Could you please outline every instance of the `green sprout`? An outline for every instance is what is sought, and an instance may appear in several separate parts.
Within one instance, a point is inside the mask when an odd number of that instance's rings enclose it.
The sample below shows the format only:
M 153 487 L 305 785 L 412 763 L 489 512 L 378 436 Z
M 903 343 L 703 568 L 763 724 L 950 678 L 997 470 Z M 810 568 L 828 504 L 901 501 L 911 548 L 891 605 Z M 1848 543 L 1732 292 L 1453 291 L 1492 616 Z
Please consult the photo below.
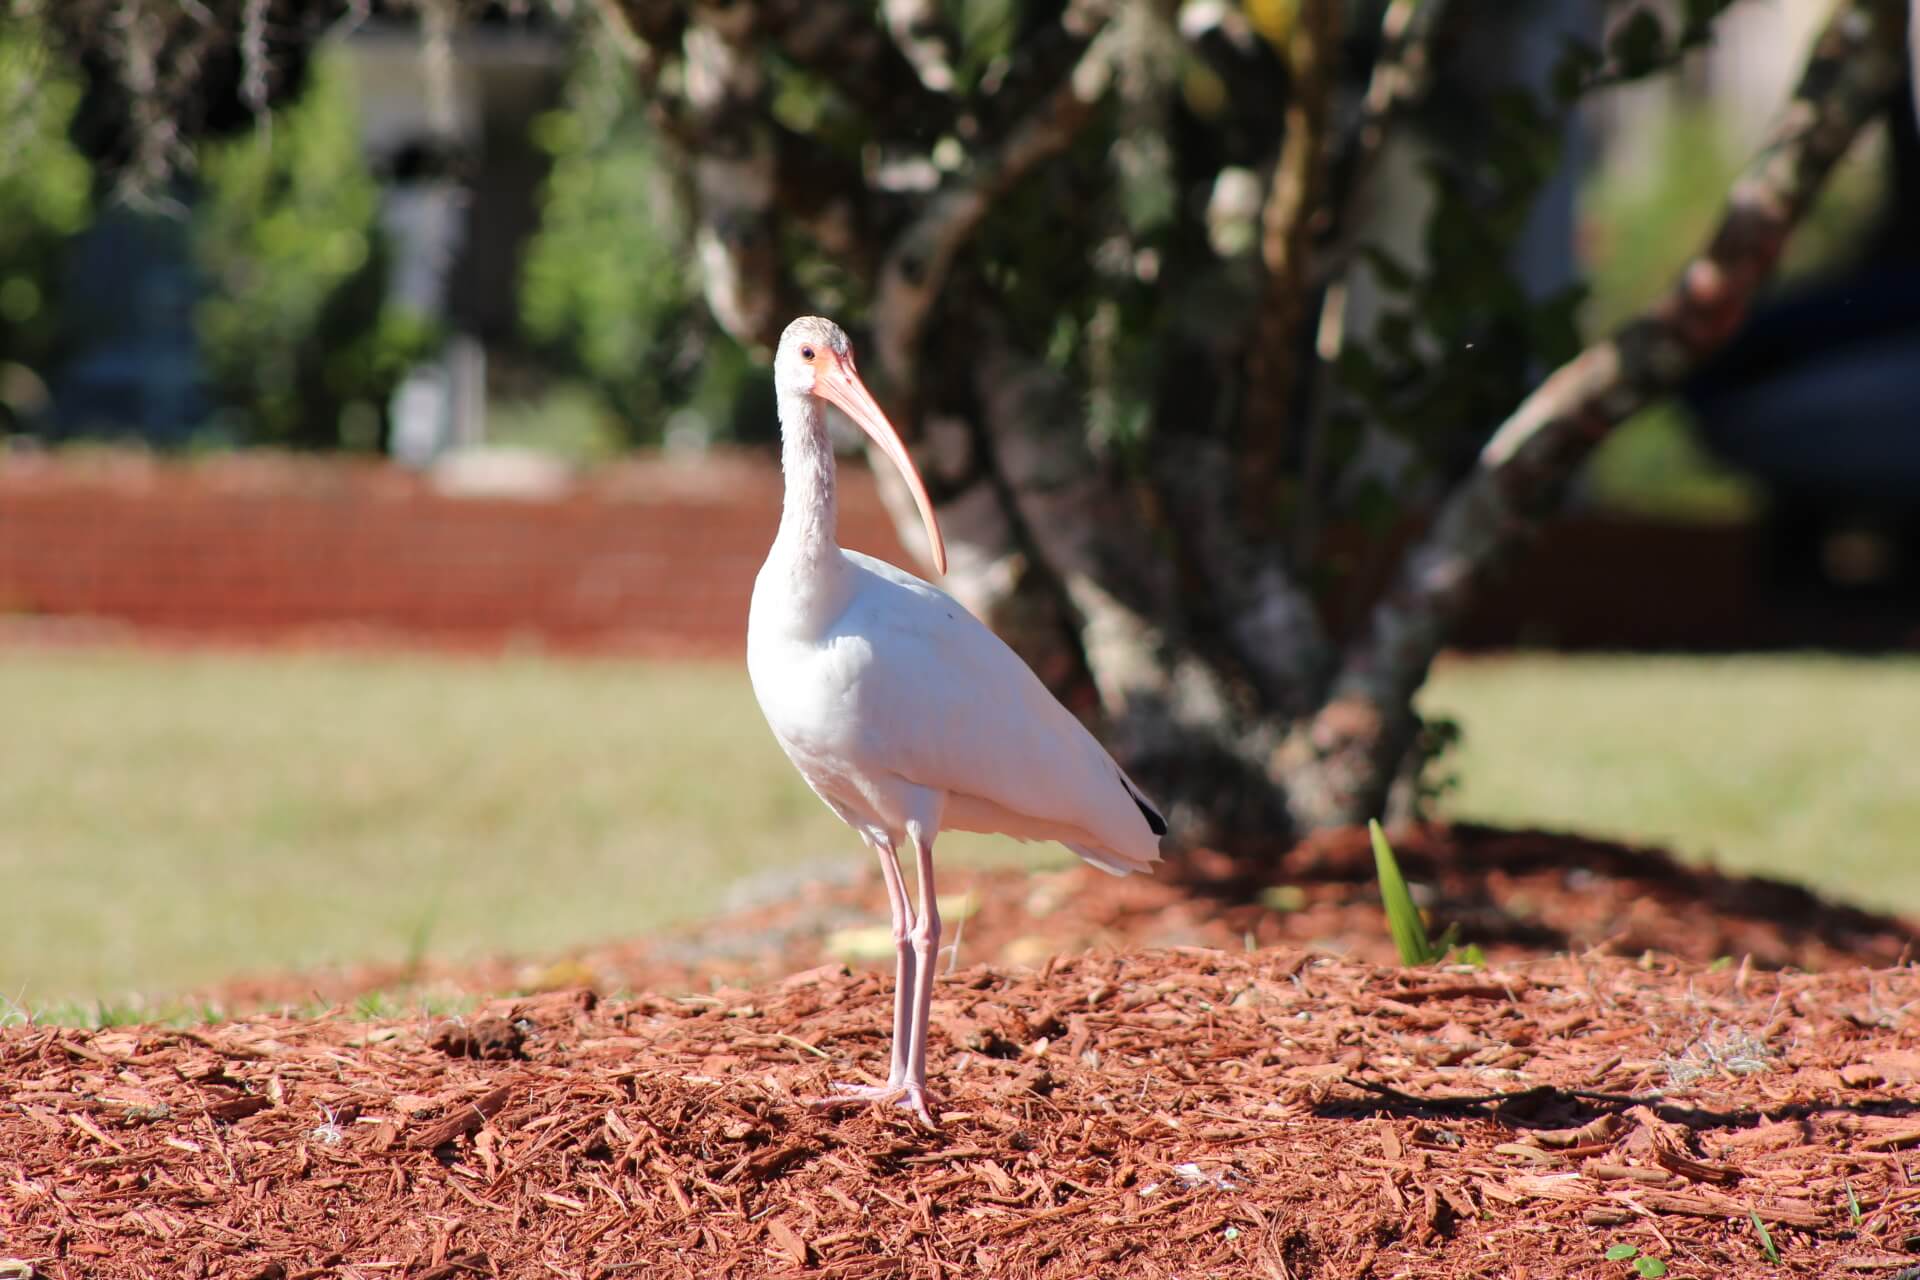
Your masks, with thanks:
M 1775 1264 L 1780 1264 L 1781 1257 L 1772 1240 L 1769 1231 L 1758 1215 L 1756 1211 L 1750 1210 L 1750 1218 L 1758 1234 L 1762 1252 L 1769 1261 Z
M 1437 945 L 1429 938 L 1418 908 L 1412 898 L 1393 852 L 1378 821 L 1370 820 L 1369 829 L 1382 898 L 1391 934 L 1402 963 L 1409 967 L 1431 964 L 1443 958 L 1451 944 L 1453 931 L 1449 930 Z
M 1634 1271 L 1646 1280 L 1657 1280 L 1667 1274 L 1666 1264 L 1659 1258 L 1642 1255 L 1636 1245 L 1628 1243 L 1618 1243 L 1610 1246 L 1603 1255 L 1609 1261 L 1632 1261 Z

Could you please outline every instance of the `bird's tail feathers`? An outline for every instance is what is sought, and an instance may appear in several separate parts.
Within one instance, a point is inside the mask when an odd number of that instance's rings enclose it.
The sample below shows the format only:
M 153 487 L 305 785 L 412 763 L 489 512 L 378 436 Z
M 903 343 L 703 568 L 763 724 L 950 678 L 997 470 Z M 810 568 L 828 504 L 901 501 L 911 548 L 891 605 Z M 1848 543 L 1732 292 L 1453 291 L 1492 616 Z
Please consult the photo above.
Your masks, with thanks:
M 1157 837 L 1166 835 L 1168 831 L 1167 821 L 1158 809 L 1124 771 L 1116 767 L 1116 771 L 1129 794 L 1147 821 L 1151 831 Z
M 1122 876 L 1137 872 L 1150 872 L 1154 864 L 1159 861 L 1158 855 L 1144 859 L 1124 854 L 1107 848 L 1080 843 L 1064 842 L 1070 850 L 1087 863 L 1111 875 Z

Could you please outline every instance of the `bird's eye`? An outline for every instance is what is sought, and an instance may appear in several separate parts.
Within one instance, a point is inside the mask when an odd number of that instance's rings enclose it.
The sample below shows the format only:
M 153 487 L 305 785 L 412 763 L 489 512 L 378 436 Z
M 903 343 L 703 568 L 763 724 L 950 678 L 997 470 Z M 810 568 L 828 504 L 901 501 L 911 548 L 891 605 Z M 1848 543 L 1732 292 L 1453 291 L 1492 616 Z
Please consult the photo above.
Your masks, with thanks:
M 805 361 L 812 362 L 815 358 L 815 351 L 813 347 L 804 345 L 800 349 L 801 356 Z

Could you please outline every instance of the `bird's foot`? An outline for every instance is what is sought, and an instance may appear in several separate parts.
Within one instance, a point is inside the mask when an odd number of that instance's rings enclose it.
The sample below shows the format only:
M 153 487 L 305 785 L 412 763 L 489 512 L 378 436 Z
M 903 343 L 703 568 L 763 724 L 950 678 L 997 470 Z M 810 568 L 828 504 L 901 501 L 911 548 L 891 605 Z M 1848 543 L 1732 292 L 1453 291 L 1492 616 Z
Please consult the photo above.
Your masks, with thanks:
M 902 1084 L 870 1085 L 836 1082 L 831 1087 L 833 1091 L 832 1096 L 816 1100 L 815 1104 L 820 1106 L 853 1105 L 869 1102 L 897 1100 L 904 1095 L 905 1088 Z
M 860 1106 L 875 1103 L 888 1103 L 912 1111 L 929 1127 L 937 1127 L 930 1110 L 928 1097 L 924 1086 L 908 1081 L 897 1084 L 869 1085 L 836 1083 L 830 1096 L 811 1100 L 810 1106 L 825 1109 Z

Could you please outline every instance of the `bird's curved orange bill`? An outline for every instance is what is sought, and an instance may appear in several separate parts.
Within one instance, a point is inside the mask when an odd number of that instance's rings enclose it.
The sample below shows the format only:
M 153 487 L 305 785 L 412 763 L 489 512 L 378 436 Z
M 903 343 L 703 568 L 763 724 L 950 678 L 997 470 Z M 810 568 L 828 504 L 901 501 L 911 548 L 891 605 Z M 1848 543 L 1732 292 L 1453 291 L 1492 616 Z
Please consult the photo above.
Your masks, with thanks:
M 815 391 L 838 408 L 866 433 L 902 474 L 914 499 L 929 538 L 933 565 L 937 573 L 944 575 L 947 568 L 946 549 L 926 487 L 903 442 L 859 377 L 850 360 L 843 358 L 830 358 L 816 375 Z

